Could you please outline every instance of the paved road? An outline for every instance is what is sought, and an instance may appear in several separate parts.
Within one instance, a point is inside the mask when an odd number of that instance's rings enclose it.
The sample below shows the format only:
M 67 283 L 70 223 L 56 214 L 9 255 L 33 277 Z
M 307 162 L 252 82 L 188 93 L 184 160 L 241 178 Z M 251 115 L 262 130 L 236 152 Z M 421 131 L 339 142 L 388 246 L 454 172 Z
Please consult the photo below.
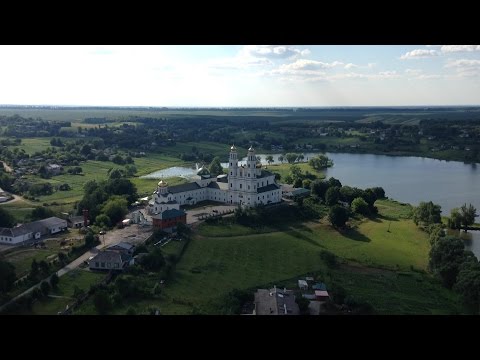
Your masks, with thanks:
M 137 225 L 132 225 L 121 229 L 115 229 L 106 233 L 104 236 L 100 235 L 101 244 L 91 249 L 61 269 L 57 271 L 57 275 L 60 277 L 75 269 L 90 257 L 95 255 L 102 249 L 110 245 L 125 241 L 135 244 L 143 243 L 152 233 L 151 227 L 144 228 Z M 40 286 L 40 282 L 22 293 L 15 297 L 9 302 L 0 307 L 1 312 L 5 306 L 30 293 L 36 288 Z M 50 277 L 43 279 L 49 281 Z

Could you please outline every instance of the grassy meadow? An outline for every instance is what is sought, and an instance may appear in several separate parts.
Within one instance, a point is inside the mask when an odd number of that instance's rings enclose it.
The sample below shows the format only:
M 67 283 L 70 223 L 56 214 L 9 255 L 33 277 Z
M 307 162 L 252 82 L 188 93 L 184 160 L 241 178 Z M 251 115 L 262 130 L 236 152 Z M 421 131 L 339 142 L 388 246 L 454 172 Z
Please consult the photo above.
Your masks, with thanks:
M 271 285 L 294 287 L 298 278 L 307 274 L 315 274 L 329 285 L 333 282 L 342 286 L 350 294 L 370 302 L 379 314 L 450 314 L 459 312 L 456 295 L 445 289 L 426 272 L 429 247 L 427 235 L 416 227 L 408 217 L 410 207 L 387 199 L 376 202 L 380 213 L 376 219 L 353 219 L 351 231 L 339 232 L 322 220 L 303 223 L 289 221 L 256 229 L 236 224 L 200 224 L 186 250 L 176 266 L 174 279 L 163 288 L 162 299 L 131 302 L 114 313 L 124 313 L 128 307 L 133 307 L 138 313 L 150 306 L 159 307 L 162 314 L 188 314 L 192 313 L 219 314 L 225 311 L 223 307 L 225 296 L 234 289 L 252 290 Z M 341 266 L 329 270 L 320 257 L 321 250 L 328 250 L 340 258 Z M 165 254 L 178 253 L 179 242 L 171 242 L 163 248 Z M 90 304 L 79 312 L 86 313 L 93 310 Z
M 34 303 L 31 310 L 28 314 L 33 315 L 55 315 L 60 311 L 65 310 L 66 306 L 73 303 L 75 301 L 73 297 L 75 286 L 86 292 L 89 290 L 90 286 L 98 283 L 104 279 L 106 274 L 102 273 L 92 272 L 88 270 L 77 269 L 68 273 L 61 277 L 57 289 L 52 289 L 49 294 L 50 296 L 42 299 Z

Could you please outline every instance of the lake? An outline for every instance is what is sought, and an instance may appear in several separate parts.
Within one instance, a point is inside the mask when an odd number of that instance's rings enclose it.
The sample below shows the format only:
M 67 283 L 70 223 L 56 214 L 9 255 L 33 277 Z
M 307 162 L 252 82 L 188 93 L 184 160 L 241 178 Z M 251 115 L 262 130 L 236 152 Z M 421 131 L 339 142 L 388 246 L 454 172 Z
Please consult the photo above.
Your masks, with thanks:
M 464 203 L 471 203 L 480 211 L 480 170 L 477 166 L 454 161 L 448 161 L 417 157 L 393 156 L 365 154 L 337 153 L 327 153 L 326 155 L 334 161 L 334 166 L 326 171 L 327 177 L 334 177 L 340 180 L 342 184 L 362 188 L 378 186 L 383 187 L 388 197 L 415 205 L 422 201 L 433 201 L 441 206 L 443 215 L 449 215 L 451 208 L 459 207 Z M 196 174 L 196 168 L 178 167 L 172 167 L 143 176 L 143 178 L 158 178 L 178 176 L 190 178 Z M 309 159 L 317 154 L 314 153 L 304 153 L 305 160 Z M 279 163 L 278 158 L 282 154 L 272 154 L 275 164 Z M 266 154 L 259 154 L 262 164 L 267 164 L 265 160 Z M 247 158 L 243 158 L 238 164 L 244 164 Z M 222 163 L 222 167 L 228 167 L 228 163 Z
M 362 188 L 380 186 L 384 188 L 387 196 L 396 200 L 417 205 L 421 201 L 432 201 L 437 204 L 441 205 L 443 215 L 448 216 L 452 208 L 459 207 L 464 203 L 472 203 L 480 211 L 480 170 L 477 166 L 460 162 L 439 160 L 429 158 L 364 154 L 338 153 L 327 153 L 326 155 L 334 161 L 334 166 L 326 170 L 327 177 L 334 177 L 340 180 L 342 184 Z M 178 167 L 172 167 L 144 176 L 150 178 L 156 178 L 178 176 L 190 178 L 196 174 L 196 168 Z M 467 249 L 473 252 L 480 259 L 480 231 L 471 231 L 466 234 L 462 234 Z M 305 161 L 316 155 L 316 153 L 304 153 Z M 282 154 L 271 154 L 274 159 L 274 164 L 280 163 L 277 158 Z M 259 154 L 262 164 L 267 164 L 265 160 L 266 154 Z M 238 163 L 243 165 L 246 161 L 245 157 Z M 228 163 L 222 163 L 222 167 L 228 167 Z

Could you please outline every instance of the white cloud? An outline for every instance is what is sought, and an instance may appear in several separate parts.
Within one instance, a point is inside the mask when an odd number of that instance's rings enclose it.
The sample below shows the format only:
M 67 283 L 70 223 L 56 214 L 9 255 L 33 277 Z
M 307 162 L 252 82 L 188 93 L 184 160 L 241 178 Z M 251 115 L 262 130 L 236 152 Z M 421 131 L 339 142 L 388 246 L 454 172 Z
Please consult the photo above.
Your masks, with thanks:
M 423 71 L 420 69 L 406 69 L 405 72 L 406 74 L 414 76 L 420 75 Z
M 414 59 L 421 58 L 425 58 L 435 56 L 439 55 L 437 54 L 439 53 L 435 50 L 417 49 L 416 49 L 409 52 L 408 52 L 400 57 L 401 60 Z
M 433 74 L 428 74 L 430 75 L 424 74 L 422 74 L 414 78 L 420 80 L 438 79 L 442 78 L 444 76 Z
M 388 79 L 396 79 L 401 77 L 402 76 L 396 72 L 398 71 L 394 70 L 392 71 L 386 71 L 380 72 L 376 74 L 365 74 L 352 72 L 346 73 L 336 74 L 328 77 L 329 80 L 353 79 L 377 79 L 381 80 Z
M 302 71 L 315 70 L 332 68 L 338 66 L 343 65 L 343 63 L 339 61 L 335 61 L 331 63 L 327 63 L 313 60 L 303 59 L 299 59 L 294 62 L 289 64 L 283 64 L 279 67 L 278 72 Z
M 349 64 L 346 64 L 344 68 L 347 69 L 351 69 L 360 67 L 358 65 L 351 63 L 347 63 Z
M 308 49 L 301 50 L 297 48 L 289 46 L 263 45 L 248 45 L 243 48 L 241 52 L 242 53 L 248 56 L 267 58 L 276 59 L 284 59 L 293 57 L 298 56 L 305 56 L 311 53 Z
M 444 45 L 440 48 L 442 52 L 467 52 L 480 51 L 480 45 Z
M 307 56 L 307 55 L 311 54 L 311 51 L 309 49 L 305 49 L 303 50 L 299 53 L 303 56 Z
M 465 68 L 480 67 L 480 60 L 470 59 L 459 59 L 457 60 L 449 60 L 445 66 L 447 68 L 452 68 L 450 67 L 457 68 Z
M 450 59 L 444 67 L 447 68 L 452 68 L 455 70 L 457 78 L 468 78 L 475 77 L 480 75 L 480 60 L 472 59 L 458 59 L 456 60 Z

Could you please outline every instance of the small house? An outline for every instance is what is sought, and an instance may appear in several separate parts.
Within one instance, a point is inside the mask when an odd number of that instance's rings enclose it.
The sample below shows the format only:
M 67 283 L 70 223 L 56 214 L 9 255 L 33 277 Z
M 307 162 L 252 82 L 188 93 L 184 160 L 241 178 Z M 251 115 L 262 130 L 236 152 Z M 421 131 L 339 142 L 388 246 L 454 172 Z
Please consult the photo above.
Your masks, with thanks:
M 315 296 L 317 300 L 319 300 L 324 301 L 329 299 L 329 295 L 327 291 L 317 290 L 315 292 Z
M 132 244 L 127 242 L 120 242 L 120 243 L 112 245 L 107 248 L 107 250 L 111 251 L 115 251 L 123 253 L 129 255 L 133 255 L 133 254 L 135 250 L 135 245 Z
M 317 283 L 313 285 L 312 288 L 314 290 L 326 291 L 327 289 L 325 284 L 323 283 Z
M 308 283 L 304 280 L 298 280 L 298 285 L 301 290 L 308 290 Z
M 77 229 L 83 227 L 84 223 L 84 219 L 83 216 L 73 216 L 68 218 L 67 219 L 67 226 L 71 228 Z
M 131 257 L 130 255 L 122 253 L 123 252 L 105 250 L 100 252 L 89 262 L 89 266 L 90 270 L 117 270 L 121 271 L 127 266 Z

